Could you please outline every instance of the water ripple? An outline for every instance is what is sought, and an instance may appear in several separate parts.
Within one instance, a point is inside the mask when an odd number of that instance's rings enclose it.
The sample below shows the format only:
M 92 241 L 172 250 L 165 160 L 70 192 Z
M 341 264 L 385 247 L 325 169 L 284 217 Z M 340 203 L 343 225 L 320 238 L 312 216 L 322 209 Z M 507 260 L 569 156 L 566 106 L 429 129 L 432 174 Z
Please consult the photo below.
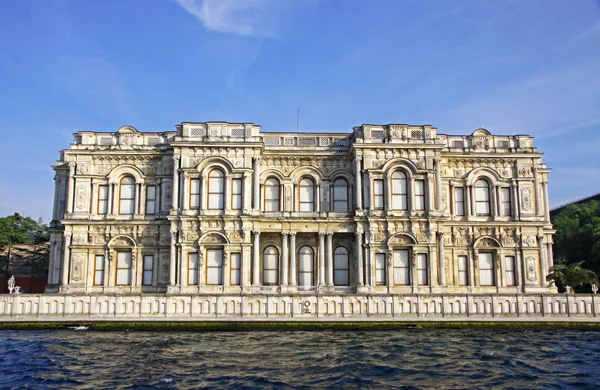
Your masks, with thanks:
M 407 329 L 394 331 L 252 332 L 183 332 L 179 333 L 151 332 L 94 332 L 50 331 L 0 332 L 0 375 L 2 385 L 11 388 L 83 389 L 116 388 L 138 389 L 229 388 L 253 389 L 293 387 L 298 389 L 321 388 L 395 388 L 408 389 L 431 388 L 600 388 L 600 340 L 595 332 L 546 331 L 538 332 L 485 329 Z

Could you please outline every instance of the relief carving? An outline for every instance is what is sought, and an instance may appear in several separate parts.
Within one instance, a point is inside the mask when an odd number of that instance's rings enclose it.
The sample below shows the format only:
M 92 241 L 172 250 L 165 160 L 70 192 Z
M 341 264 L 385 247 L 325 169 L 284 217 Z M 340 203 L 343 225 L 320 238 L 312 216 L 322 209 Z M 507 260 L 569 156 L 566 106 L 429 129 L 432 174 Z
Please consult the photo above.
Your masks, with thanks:
M 76 205 L 76 209 L 80 210 L 84 210 L 86 207 L 87 200 L 88 196 L 87 187 L 83 184 L 79 184 L 77 187 Z
M 522 188 L 521 192 L 522 196 L 522 207 L 523 211 L 531 211 L 532 209 L 531 188 L 527 187 L 523 188 Z
M 527 277 L 529 281 L 535 281 L 536 279 L 535 261 L 533 257 L 529 257 L 526 259 L 527 269 Z
M 73 271 L 72 280 L 75 282 L 81 282 L 83 278 L 83 267 L 84 255 L 80 254 L 76 254 L 78 255 L 73 256 Z

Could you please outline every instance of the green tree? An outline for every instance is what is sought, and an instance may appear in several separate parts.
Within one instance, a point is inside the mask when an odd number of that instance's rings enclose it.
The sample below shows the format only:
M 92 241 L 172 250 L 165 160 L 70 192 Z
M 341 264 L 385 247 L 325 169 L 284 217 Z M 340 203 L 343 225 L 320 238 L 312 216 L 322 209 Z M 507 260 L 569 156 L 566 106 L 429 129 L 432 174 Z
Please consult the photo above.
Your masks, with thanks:
M 546 277 L 546 281 L 556 283 L 562 290 L 562 287 L 570 286 L 571 287 L 582 286 L 585 284 L 598 284 L 598 277 L 594 271 L 583 268 L 581 266 L 583 262 L 580 262 L 568 264 L 557 264 L 549 269 L 550 273 Z
M 585 262 L 587 268 L 595 269 L 597 272 L 600 268 L 600 203 L 597 201 L 591 201 L 581 204 L 573 204 L 564 209 L 561 213 L 554 217 L 552 222 L 556 232 L 554 239 L 554 257 L 556 262 L 562 264 L 568 264 L 578 262 Z
M 10 262 L 13 256 L 13 249 L 15 245 L 26 245 L 31 247 L 26 250 L 30 257 L 33 263 L 38 268 L 48 261 L 48 249 L 46 244 L 49 239 L 47 227 L 40 218 L 38 222 L 28 217 L 24 217 L 16 213 L 14 215 L 0 218 L 0 270 L 8 277 Z

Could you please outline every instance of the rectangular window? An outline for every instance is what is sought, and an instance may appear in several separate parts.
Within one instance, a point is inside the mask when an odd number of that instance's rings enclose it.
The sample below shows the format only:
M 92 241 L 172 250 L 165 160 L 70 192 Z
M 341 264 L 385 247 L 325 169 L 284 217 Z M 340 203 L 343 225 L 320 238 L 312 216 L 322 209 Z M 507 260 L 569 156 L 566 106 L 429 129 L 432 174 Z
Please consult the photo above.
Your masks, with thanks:
M 98 208 L 97 213 L 100 215 L 106 215 L 108 211 L 108 185 L 99 185 L 98 188 Z
M 395 250 L 393 254 L 394 256 L 394 261 L 393 265 L 394 269 L 394 284 L 399 285 L 410 285 L 410 270 L 409 251 L 404 249 L 405 250 Z
M 427 254 L 417 254 L 417 279 L 418 285 L 428 285 L 428 269 Z
M 188 253 L 188 285 L 198 285 L 198 275 L 199 257 L 198 253 Z
M 152 215 L 155 214 L 156 210 L 156 186 L 154 185 L 148 185 L 146 188 L 146 199 L 145 210 L 146 214 Z
M 425 199 L 424 180 L 415 180 L 415 210 L 425 210 Z
M 461 255 L 459 256 L 458 257 L 458 284 L 461 286 L 466 286 L 468 283 L 467 264 L 468 260 L 467 256 Z
M 230 284 L 233 285 L 240 285 L 241 269 L 241 254 L 239 253 L 231 253 L 230 258 L 231 263 Z
M 207 282 L 207 285 L 222 285 L 223 280 L 222 275 L 223 255 L 223 251 L 220 249 L 208 249 L 207 252 L 207 274 L 206 278 Z
M 383 209 L 384 207 L 384 184 L 383 180 L 377 179 L 373 181 L 373 208 L 376 209 Z
M 311 212 L 315 211 L 314 202 L 314 185 L 304 184 L 300 183 L 299 190 L 299 201 L 300 211 L 305 212 Z M 278 205 L 276 210 L 279 210 Z
M 190 179 L 190 209 L 199 209 L 200 207 L 200 179 Z
M 116 285 L 131 285 L 131 272 L 132 252 L 117 252 L 117 264 L 116 281 Z
M 333 212 L 348 212 L 348 187 L 345 185 L 332 185 L 333 197 Z M 339 180 L 342 181 L 344 180 Z
M 506 282 L 507 286 L 515 286 L 516 284 L 515 271 L 515 258 L 512 256 L 506 256 L 505 258 L 506 274 Z
M 501 204 L 501 215 L 504 216 L 510 216 L 511 214 L 511 204 L 510 193 L 510 189 L 506 187 L 500 189 Z
M 234 210 L 238 210 L 242 209 L 242 180 L 238 178 L 234 179 L 232 179 L 232 184 L 231 182 L 232 189 L 231 208 Z
M 465 215 L 464 204 L 464 189 L 461 187 L 456 187 L 454 190 L 455 215 L 459 216 L 463 216 Z
M 480 277 L 480 286 L 494 286 L 494 276 L 493 271 L 494 273 L 493 262 L 493 253 L 480 253 L 478 256 L 479 261 Z
M 104 282 L 105 256 L 103 255 L 96 255 L 95 257 L 94 276 L 94 285 L 99 286 L 103 286 Z
M 385 285 L 386 283 L 386 273 L 385 269 L 386 265 L 386 255 L 382 253 L 378 253 L 376 254 L 375 255 L 375 267 L 376 285 Z
M 152 278 L 153 280 L 153 261 L 154 257 L 151 255 L 144 255 L 143 260 L 143 277 L 142 284 L 145 286 L 151 286 L 153 283 Z

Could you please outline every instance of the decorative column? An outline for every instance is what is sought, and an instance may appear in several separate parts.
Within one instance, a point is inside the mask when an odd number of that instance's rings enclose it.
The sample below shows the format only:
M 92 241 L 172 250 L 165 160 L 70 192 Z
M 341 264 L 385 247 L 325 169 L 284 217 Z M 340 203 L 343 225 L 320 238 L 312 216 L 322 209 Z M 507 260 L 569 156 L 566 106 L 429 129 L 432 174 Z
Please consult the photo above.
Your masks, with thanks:
M 282 232 L 281 235 L 282 242 L 281 267 L 281 286 L 288 286 L 288 257 L 289 253 L 288 244 L 288 232 Z
M 70 244 L 72 233 L 70 232 L 64 232 L 64 248 L 63 259 L 61 279 L 61 285 L 65 288 L 68 284 L 69 267 L 70 259 Z
M 542 195 L 540 194 L 540 190 L 539 169 L 536 167 L 533 168 L 534 176 L 534 184 L 535 190 L 534 192 L 535 196 L 536 216 L 541 217 L 543 216 L 541 203 L 542 199 Z M 544 277 L 545 279 L 545 274 Z
M 253 245 L 253 250 L 254 254 L 253 257 L 253 280 L 252 284 L 255 288 L 260 286 L 260 280 L 259 276 L 260 268 L 260 231 L 253 231 L 253 238 L 254 236 Z
M 255 211 L 260 211 L 260 190 L 259 192 L 260 186 L 260 157 L 255 157 L 253 163 L 253 207 Z
M 296 257 L 296 232 L 289 233 L 290 237 L 290 246 L 289 250 L 290 264 L 290 285 L 296 288 L 297 284 L 297 280 Z
M 105 245 L 105 249 L 104 247 L 105 253 L 105 260 L 104 282 L 102 286 L 107 287 L 112 285 L 111 281 L 115 280 L 111 277 L 112 271 L 112 261 L 111 256 L 110 249 L 108 245 Z
M 57 261 L 56 254 L 57 240 L 53 238 L 50 241 L 50 248 L 51 246 L 50 253 L 49 265 L 48 278 L 48 283 L 49 285 L 53 284 L 55 271 L 55 262 Z
M 416 292 L 418 287 L 417 266 L 417 254 L 415 249 L 413 248 L 411 256 L 411 283 L 413 290 L 413 292 Z
M 517 182 L 513 182 L 512 185 L 512 191 L 513 197 L 512 201 L 513 213 L 514 218 L 517 220 L 520 218 L 519 203 L 518 188 Z
M 199 208 L 201 210 L 205 210 L 208 208 L 208 204 L 207 185 L 207 177 L 205 173 L 203 173 L 201 177 L 201 181 L 200 185 L 201 189 L 200 191 Z
M 140 194 L 140 203 L 139 214 L 145 215 L 147 213 L 146 206 L 146 183 L 141 183 L 140 186 L 141 189 Z
M 328 231 L 327 236 L 327 240 L 326 245 L 327 243 L 326 254 L 326 262 L 327 274 L 326 285 L 329 287 L 333 287 L 333 254 L 332 241 L 333 233 Z
M 187 171 L 183 171 L 183 179 L 182 177 L 183 183 L 183 207 L 182 205 L 183 210 L 189 210 L 190 208 L 190 182 Z
M 385 174 L 383 177 L 384 203 L 384 208 L 385 212 L 389 215 L 391 210 L 392 210 L 390 202 L 391 202 L 391 178 L 389 175 Z
M 362 158 L 358 156 L 355 160 L 355 184 L 356 182 L 355 188 L 356 210 L 362 210 L 362 179 L 361 162 Z
M 171 236 L 170 251 L 170 259 L 169 266 L 170 264 L 169 273 L 169 284 L 171 287 L 176 285 L 176 251 L 177 229 L 173 227 L 170 231 Z
M 438 242 L 439 264 L 439 273 L 440 273 L 439 277 L 440 285 L 443 287 L 447 286 L 446 285 L 445 274 L 445 262 L 444 258 L 445 254 L 444 241 L 444 232 L 441 231 L 437 232 L 438 238 Z
M 543 193 L 544 199 L 543 197 L 544 203 L 544 211 L 545 221 L 549 223 L 550 221 L 550 211 L 549 207 L 548 188 L 548 182 L 543 180 L 542 185 Z
M 552 245 L 552 241 L 551 243 L 549 238 L 547 244 L 546 242 L 547 254 L 547 261 L 548 269 L 549 269 L 554 266 L 553 256 Z M 545 281 L 545 277 L 544 275 L 544 279 Z
M 231 194 L 232 190 L 231 185 L 231 175 L 226 173 L 225 177 L 224 194 L 225 199 L 224 200 L 224 211 L 228 211 L 231 210 Z
M 178 210 L 179 206 L 179 171 L 180 173 L 179 167 L 180 157 L 175 155 L 173 159 L 174 163 L 174 167 L 173 186 L 172 203 L 172 207 L 174 210 Z
M 426 187 L 427 185 L 426 192 L 426 211 L 430 213 L 433 209 L 433 192 L 432 178 L 429 172 L 428 172 L 426 176 Z
M 442 191 L 441 168 L 441 158 L 435 158 L 434 161 L 435 165 L 436 197 L 436 210 L 438 211 L 442 211 L 442 199 L 441 195 Z
M 524 269 L 521 258 L 519 249 L 515 247 L 515 278 L 517 289 L 518 291 L 522 292 L 522 287 L 525 283 L 524 282 L 524 274 L 523 269 Z
M 500 189 L 500 185 L 499 187 L 498 185 L 494 187 L 495 193 L 495 204 L 496 216 L 502 216 L 501 203 L 501 198 Z
M 250 179 L 249 181 L 250 176 L 248 172 L 243 173 L 243 202 L 242 207 L 244 211 L 248 211 L 250 208 L 249 202 L 250 198 L 249 196 L 250 192 L 250 185 L 249 187 Z
M 319 232 L 319 282 L 319 286 L 323 286 L 325 283 L 325 233 L 323 232 Z
M 68 207 L 67 209 L 68 213 L 73 213 L 74 199 L 74 189 L 75 185 L 74 181 L 75 181 L 74 177 L 76 165 L 77 164 L 73 162 L 69 162 L 68 165 L 69 169 L 68 184 L 68 190 L 67 194 L 68 198 Z
M 548 274 L 548 265 L 546 257 L 546 253 L 544 249 L 544 245 L 545 246 L 543 242 L 544 236 L 540 234 L 540 235 L 537 236 L 538 241 L 539 253 L 540 253 L 539 258 L 541 266 L 541 285 L 543 286 L 545 282 L 546 275 Z
M 472 214 L 472 205 L 471 201 L 472 195 L 471 191 L 472 187 L 471 185 L 467 185 L 466 187 L 465 185 L 466 199 L 466 216 L 471 216 Z
M 321 193 L 322 193 L 321 189 L 322 183 L 318 185 L 316 185 L 316 194 L 315 205 L 316 209 L 313 211 L 320 212 L 321 210 Z
M 355 233 L 356 237 L 356 244 L 357 266 L 357 285 L 360 287 L 364 285 L 363 257 L 363 242 L 362 231 L 357 230 Z
M 413 215 L 415 210 L 414 209 L 414 178 L 411 173 L 408 178 L 407 197 L 407 207 L 409 214 L 409 215 Z

